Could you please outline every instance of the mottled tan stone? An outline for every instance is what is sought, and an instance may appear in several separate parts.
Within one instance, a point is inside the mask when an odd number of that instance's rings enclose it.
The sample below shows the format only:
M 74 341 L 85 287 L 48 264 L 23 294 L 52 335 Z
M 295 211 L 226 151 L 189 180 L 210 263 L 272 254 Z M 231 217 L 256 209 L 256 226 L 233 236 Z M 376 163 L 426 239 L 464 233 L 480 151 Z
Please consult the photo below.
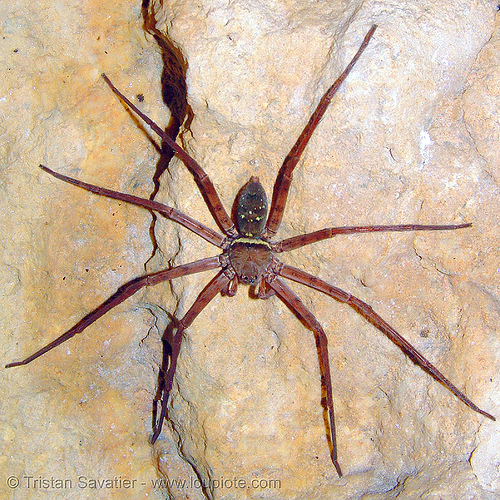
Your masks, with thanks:
M 280 238 L 333 225 L 472 222 L 474 227 L 459 232 L 348 236 L 310 246 L 282 257 L 367 301 L 481 407 L 499 417 L 498 274 L 499 134 L 498 22 L 493 2 L 426 2 L 203 2 L 187 0 L 164 4 L 170 35 L 179 43 L 189 63 L 189 99 L 195 114 L 187 149 L 207 170 L 227 207 L 251 175 L 258 176 L 269 194 L 277 171 L 325 89 L 349 61 L 372 23 L 380 25 L 372 42 L 337 95 L 296 170 Z M 343 478 L 339 480 L 330 462 L 322 410 L 318 363 L 313 336 L 277 299 L 251 300 L 244 286 L 233 299 L 217 297 L 186 332 L 172 399 L 171 419 L 157 445 L 150 447 L 151 407 L 161 355 L 160 335 L 170 315 L 181 317 L 213 273 L 205 273 L 138 293 L 76 338 L 29 365 L 3 372 L 1 477 L 20 476 L 20 489 L 10 489 L 2 478 L 1 498 L 165 498 L 167 492 L 152 485 L 158 478 L 187 481 L 168 489 L 171 498 L 297 498 L 495 498 L 500 490 L 498 425 L 475 414 L 414 365 L 377 330 L 349 308 L 298 285 L 294 287 L 328 333 Z M 148 213 L 62 184 L 37 169 L 38 163 L 83 180 L 142 196 L 150 193 L 157 152 L 98 75 L 103 71 L 131 98 L 144 93 L 143 110 L 161 125 L 169 116 L 161 101 L 161 60 L 155 43 L 141 30 L 140 2 L 36 2 L 2 5 L 3 33 L 2 132 L 2 340 L 5 363 L 22 358 L 52 340 L 116 290 L 119 285 L 142 273 L 151 253 Z M 170 222 L 160 221 L 156 229 L 162 252 L 146 266 L 150 271 L 217 253 L 213 247 Z M 163 180 L 159 199 L 214 227 L 209 212 L 185 167 L 177 161 Z M 91 488 L 78 482 L 78 477 L 101 479 L 136 479 L 135 487 Z M 28 488 L 26 476 L 73 480 L 71 489 Z M 196 481 L 219 481 L 203 491 Z

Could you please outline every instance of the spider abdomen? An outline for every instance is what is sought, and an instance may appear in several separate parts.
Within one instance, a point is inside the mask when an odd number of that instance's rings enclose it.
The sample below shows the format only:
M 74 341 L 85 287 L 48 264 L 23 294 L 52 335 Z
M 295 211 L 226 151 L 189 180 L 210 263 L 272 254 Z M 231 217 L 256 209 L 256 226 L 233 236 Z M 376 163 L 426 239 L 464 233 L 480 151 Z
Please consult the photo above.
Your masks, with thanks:
M 265 241 L 252 238 L 239 238 L 233 241 L 228 251 L 230 262 L 241 283 L 252 285 L 257 284 L 272 261 L 272 252 L 269 244 Z
M 236 210 L 237 218 L 236 222 L 238 227 L 239 233 L 243 236 L 254 238 L 260 236 L 264 229 L 266 221 L 268 207 L 266 194 L 263 187 L 259 181 L 258 177 L 252 176 L 249 181 L 240 191 L 237 198 L 237 206 Z

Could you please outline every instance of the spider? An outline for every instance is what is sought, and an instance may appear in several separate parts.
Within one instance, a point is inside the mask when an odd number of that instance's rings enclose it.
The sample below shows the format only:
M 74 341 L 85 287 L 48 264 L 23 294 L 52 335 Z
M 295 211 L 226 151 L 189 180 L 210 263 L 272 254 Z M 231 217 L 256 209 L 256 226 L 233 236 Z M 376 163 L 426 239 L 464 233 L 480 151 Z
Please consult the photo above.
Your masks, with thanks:
M 275 294 L 315 335 L 318 352 L 322 386 L 326 394 L 326 401 L 321 401 L 329 417 L 325 422 L 331 460 L 340 478 L 343 474 L 338 460 L 332 389 L 326 333 L 312 313 L 282 279 L 288 279 L 312 288 L 350 306 L 383 333 L 417 365 L 448 389 L 467 406 L 491 420 L 496 418 L 478 407 L 366 303 L 358 298 L 304 271 L 280 262 L 276 255 L 343 234 L 373 232 L 455 230 L 470 227 L 470 223 L 450 225 L 424 225 L 414 224 L 331 227 L 274 242 L 273 238 L 278 231 L 284 212 L 293 172 L 308 142 L 336 92 L 348 75 L 369 43 L 377 26 L 372 25 L 355 55 L 336 81 L 325 93 L 301 134 L 282 165 L 275 181 L 272 200 L 269 211 L 265 192 L 257 177 L 252 176 L 236 196 L 232 220 L 223 206 L 211 181 L 202 168 L 155 123 L 134 106 L 112 83 L 106 75 L 102 75 L 111 90 L 153 130 L 180 158 L 192 174 L 217 225 L 223 234 L 204 225 L 185 214 L 161 203 L 89 184 L 56 172 L 42 165 L 41 169 L 59 179 L 94 193 L 149 209 L 183 226 L 222 250 L 222 254 L 138 277 L 124 284 L 109 298 L 62 335 L 24 360 L 7 364 L 6 368 L 27 364 L 81 332 L 110 310 L 143 288 L 180 277 L 215 269 L 220 269 L 200 293 L 193 304 L 179 321 L 171 345 L 170 359 L 162 391 L 160 415 L 154 425 L 151 443 L 155 442 L 161 432 L 167 409 L 184 332 L 207 305 L 219 293 L 230 297 L 235 295 L 238 284 L 250 285 L 259 299 L 268 299 Z

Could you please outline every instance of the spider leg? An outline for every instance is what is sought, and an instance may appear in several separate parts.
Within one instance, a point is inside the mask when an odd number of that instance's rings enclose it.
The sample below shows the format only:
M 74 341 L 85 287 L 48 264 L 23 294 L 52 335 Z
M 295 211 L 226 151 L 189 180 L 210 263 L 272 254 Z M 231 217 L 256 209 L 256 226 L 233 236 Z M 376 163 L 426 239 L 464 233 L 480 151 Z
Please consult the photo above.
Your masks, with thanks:
M 78 334 L 84 330 L 107 312 L 112 309 L 145 286 L 149 286 L 180 277 L 213 269 L 220 267 L 219 257 L 215 256 L 175 267 L 170 269 L 148 274 L 134 279 L 123 285 L 110 297 L 95 309 L 83 318 L 69 330 L 53 341 L 25 359 L 21 361 L 13 362 L 6 365 L 5 368 L 9 368 L 27 364 Z
M 179 322 L 177 332 L 174 337 L 173 342 L 170 363 L 167 371 L 165 385 L 163 392 L 161 404 L 161 412 L 153 433 L 150 444 L 154 444 L 161 432 L 162 427 L 167 411 L 169 396 L 172 387 L 184 330 L 189 327 L 194 320 L 213 298 L 228 285 L 230 278 L 226 275 L 223 269 L 210 281 L 198 296 L 193 304 L 184 316 Z
M 231 219 L 223 206 L 221 201 L 214 187 L 212 182 L 199 164 L 186 152 L 166 133 L 154 122 L 142 112 L 114 86 L 107 76 L 103 72 L 102 77 L 114 93 L 135 113 L 167 144 L 171 147 L 184 163 L 193 176 L 217 225 L 221 228 L 226 235 L 234 236 L 238 235 L 236 229 Z
M 377 26 L 373 25 L 366 35 L 358 51 L 339 77 L 323 96 L 295 144 L 285 159 L 283 164 L 279 172 L 274 186 L 272 202 L 264 234 L 264 238 L 270 238 L 275 235 L 280 225 L 287 199 L 289 188 L 293 177 L 292 173 L 299 160 L 301 155 L 330 103 L 332 98 L 348 75 L 367 46 Z
M 383 319 L 365 302 L 347 293 L 342 290 L 327 283 L 317 277 L 299 269 L 284 264 L 279 272 L 280 275 L 287 278 L 322 292 L 339 301 L 347 304 L 364 317 L 377 328 L 381 331 L 413 361 L 417 365 L 452 392 L 458 398 L 469 407 L 473 410 L 494 421 L 495 417 L 480 408 L 475 404 L 462 392 L 454 385 L 433 365 L 407 341 L 392 327 Z
M 451 225 L 423 225 L 413 224 L 399 225 L 355 226 L 351 226 L 327 228 L 313 232 L 300 235 L 283 240 L 273 245 L 273 251 L 279 253 L 294 250 L 313 243 L 334 237 L 339 234 L 347 234 L 371 232 L 388 232 L 419 231 L 442 230 L 453 230 L 471 227 L 471 223 Z
M 40 164 L 40 168 L 51 175 L 63 181 L 99 195 L 115 199 L 156 211 L 165 217 L 180 224 L 219 248 L 223 246 L 225 238 L 215 231 L 177 210 L 155 201 L 141 198 L 131 195 L 115 191 L 90 184 L 78 180 L 56 172 Z
M 268 284 L 282 301 L 296 314 L 305 322 L 309 329 L 313 331 L 319 351 L 319 356 L 322 384 L 326 391 L 326 400 L 329 416 L 330 435 L 332 448 L 331 453 L 331 460 L 339 476 L 342 477 L 342 472 L 337 457 L 337 451 L 336 434 L 331 379 L 326 334 L 317 320 L 311 312 L 306 307 L 299 298 L 287 285 L 277 278 L 266 280 Z

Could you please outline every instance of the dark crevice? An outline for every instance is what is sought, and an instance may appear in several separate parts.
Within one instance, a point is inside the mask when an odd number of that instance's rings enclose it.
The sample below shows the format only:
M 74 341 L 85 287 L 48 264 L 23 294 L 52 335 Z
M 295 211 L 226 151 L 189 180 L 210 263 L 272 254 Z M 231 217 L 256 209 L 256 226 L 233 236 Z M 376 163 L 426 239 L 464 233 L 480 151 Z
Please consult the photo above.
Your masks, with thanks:
M 164 131 L 175 141 L 178 134 L 184 147 L 183 134 L 190 130 L 190 125 L 193 118 L 193 112 L 187 101 L 187 89 L 186 76 L 188 64 L 180 49 L 169 36 L 168 31 L 162 32 L 157 27 L 157 8 L 148 0 L 143 0 L 142 8 L 143 26 L 144 31 L 153 36 L 161 51 L 163 66 L 161 81 L 163 101 L 170 111 L 171 115 L 169 122 Z M 153 184 L 153 189 L 149 196 L 149 200 L 154 200 L 160 189 L 162 175 L 168 168 L 175 152 L 163 142 L 158 148 L 160 155 L 152 178 Z M 153 259 L 159 250 L 155 232 L 157 216 L 151 211 L 152 219 L 149 230 L 151 241 L 153 246 L 151 254 L 144 267 Z

